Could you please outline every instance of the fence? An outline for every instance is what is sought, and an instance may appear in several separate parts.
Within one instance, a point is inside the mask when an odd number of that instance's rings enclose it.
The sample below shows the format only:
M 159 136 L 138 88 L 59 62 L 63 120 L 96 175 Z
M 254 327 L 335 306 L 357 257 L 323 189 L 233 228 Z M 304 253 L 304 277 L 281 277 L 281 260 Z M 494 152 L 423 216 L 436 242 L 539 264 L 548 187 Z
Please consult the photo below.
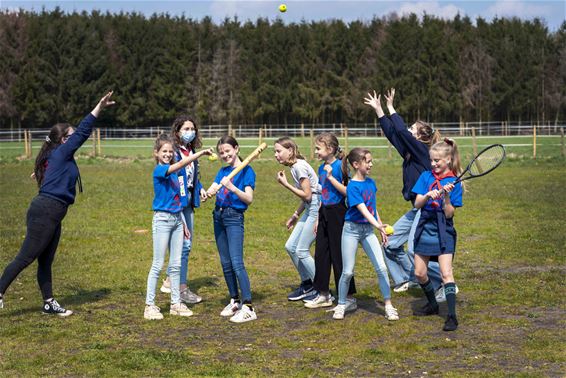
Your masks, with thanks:
M 313 156 L 314 136 L 324 131 L 333 132 L 342 139 L 347 150 L 350 138 L 357 139 L 383 137 L 381 129 L 377 122 L 370 124 L 323 124 L 277 125 L 204 125 L 199 128 L 202 138 L 217 138 L 228 133 L 238 138 L 252 138 L 261 141 L 265 139 L 273 139 L 286 134 L 290 137 L 311 139 L 306 147 L 311 149 L 311 157 Z M 473 151 L 477 153 L 478 139 L 493 137 L 527 137 L 530 141 L 514 145 L 523 147 L 531 145 L 533 158 L 537 157 L 537 137 L 546 136 L 560 136 L 560 154 L 565 157 L 564 138 L 565 124 L 513 124 L 506 122 L 463 122 L 459 123 L 431 123 L 433 127 L 441 132 L 442 136 L 466 137 L 471 139 Z M 152 140 L 159 134 L 170 131 L 170 127 L 122 128 L 103 127 L 95 129 L 89 141 L 82 147 L 91 149 L 90 155 L 95 156 L 104 154 L 102 141 L 147 141 Z M 33 154 L 33 149 L 38 148 L 38 144 L 42 142 L 47 134 L 47 129 L 14 129 L 0 132 L 0 150 L 18 149 L 23 151 L 24 157 L 31 158 Z M 147 145 L 124 144 L 109 146 L 113 148 L 147 148 Z M 376 148 L 391 148 L 385 145 Z

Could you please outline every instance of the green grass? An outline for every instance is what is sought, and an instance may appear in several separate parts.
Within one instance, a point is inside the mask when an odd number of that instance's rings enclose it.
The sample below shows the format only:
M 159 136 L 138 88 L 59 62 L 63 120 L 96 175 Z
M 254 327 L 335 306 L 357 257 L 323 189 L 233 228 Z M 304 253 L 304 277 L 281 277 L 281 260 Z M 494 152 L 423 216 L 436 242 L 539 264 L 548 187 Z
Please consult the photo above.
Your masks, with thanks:
M 259 320 L 237 326 L 218 316 L 228 297 L 214 242 L 211 218 L 212 203 L 205 203 L 196 213 L 195 241 L 189 264 L 190 286 L 206 300 L 193 308 L 195 317 L 184 319 L 168 317 L 168 296 L 159 293 L 157 303 L 167 312 L 163 321 L 148 322 L 143 319 L 146 278 L 152 259 L 151 234 L 134 232 L 151 229 L 152 167 L 148 148 L 143 159 L 102 159 L 79 156 L 84 191 L 68 212 L 54 266 L 54 290 L 59 301 L 77 313 L 68 319 L 41 316 L 41 302 L 35 276 L 35 264 L 23 272 L 7 291 L 4 310 L 0 310 L 0 370 L 3 376 L 34 376 L 50 374 L 58 376 L 269 376 L 358 376 L 409 375 L 554 376 L 563 375 L 566 367 L 565 300 L 566 246 L 564 228 L 565 161 L 560 157 L 538 160 L 512 158 L 491 175 L 471 182 L 455 220 L 459 238 L 454 272 L 461 291 L 458 297 L 459 331 L 448 334 L 441 331 L 442 317 L 420 318 L 411 317 L 412 308 L 424 302 L 418 290 L 392 296 L 401 318 L 397 323 L 384 320 L 376 279 L 367 257 L 360 250 L 355 268 L 360 308 L 342 321 L 335 321 L 323 310 L 306 310 L 298 303 L 286 302 L 286 295 L 299 279 L 283 247 L 288 234 L 283 224 L 299 202 L 275 182 L 275 173 L 280 167 L 266 156 L 253 164 L 258 178 L 254 202 L 246 214 L 245 258 Z M 0 165 L 0 191 L 4 207 L 0 217 L 0 269 L 4 268 L 19 250 L 25 231 L 25 213 L 37 189 L 30 177 L 32 162 L 6 158 Z M 378 207 L 384 221 L 392 223 L 408 208 L 400 195 L 401 176 L 400 161 L 381 155 L 371 172 L 379 187 Z M 208 185 L 220 165 L 203 160 L 202 181 Z

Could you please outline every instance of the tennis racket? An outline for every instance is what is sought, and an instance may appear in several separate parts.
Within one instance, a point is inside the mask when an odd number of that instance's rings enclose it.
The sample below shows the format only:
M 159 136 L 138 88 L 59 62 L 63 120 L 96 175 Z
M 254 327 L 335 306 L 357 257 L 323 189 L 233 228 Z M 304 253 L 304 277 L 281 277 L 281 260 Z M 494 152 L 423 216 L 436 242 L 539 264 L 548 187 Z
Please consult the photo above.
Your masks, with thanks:
M 470 162 L 466 168 L 457 178 L 453 183 L 453 184 L 470 179 L 483 176 L 493 171 L 502 163 L 506 156 L 506 154 L 504 146 L 500 144 L 493 144 L 484 149 Z M 442 190 L 443 194 L 446 191 Z

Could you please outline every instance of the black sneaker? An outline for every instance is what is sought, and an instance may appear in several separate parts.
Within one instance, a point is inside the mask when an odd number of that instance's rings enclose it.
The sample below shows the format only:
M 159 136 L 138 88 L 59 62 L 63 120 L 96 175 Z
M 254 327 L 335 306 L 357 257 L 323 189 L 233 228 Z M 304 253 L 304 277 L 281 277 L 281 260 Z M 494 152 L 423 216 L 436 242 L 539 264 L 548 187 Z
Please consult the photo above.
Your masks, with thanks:
M 414 310 L 413 313 L 414 316 L 427 316 L 434 315 L 439 313 L 439 307 L 437 306 L 434 307 L 429 304 L 431 303 L 427 303 L 426 305 L 419 309 Z
M 448 315 L 445 322 L 443 329 L 443 331 L 454 331 L 456 330 L 458 326 L 458 322 L 456 316 L 454 315 Z
M 302 299 L 308 296 L 314 289 L 312 285 L 312 284 L 305 285 L 301 284 L 299 287 L 288 295 L 288 300 L 291 301 L 297 301 Z
M 67 310 L 59 305 L 57 301 L 54 299 L 50 300 L 52 301 L 45 301 L 42 310 L 43 314 L 52 314 L 57 315 L 62 317 L 66 317 L 72 315 L 73 313 L 71 310 Z

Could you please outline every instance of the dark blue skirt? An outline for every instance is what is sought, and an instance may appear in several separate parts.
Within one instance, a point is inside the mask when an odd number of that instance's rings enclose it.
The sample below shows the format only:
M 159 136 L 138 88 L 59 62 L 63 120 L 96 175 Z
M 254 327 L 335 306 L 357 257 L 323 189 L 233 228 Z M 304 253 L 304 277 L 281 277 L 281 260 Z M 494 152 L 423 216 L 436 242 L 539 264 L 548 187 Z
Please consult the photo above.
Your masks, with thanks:
M 426 256 L 438 256 L 444 254 L 454 254 L 456 245 L 457 234 L 454 228 L 452 219 L 446 219 L 443 212 L 429 211 L 422 211 L 420 220 L 415 233 L 414 248 L 415 253 Z

